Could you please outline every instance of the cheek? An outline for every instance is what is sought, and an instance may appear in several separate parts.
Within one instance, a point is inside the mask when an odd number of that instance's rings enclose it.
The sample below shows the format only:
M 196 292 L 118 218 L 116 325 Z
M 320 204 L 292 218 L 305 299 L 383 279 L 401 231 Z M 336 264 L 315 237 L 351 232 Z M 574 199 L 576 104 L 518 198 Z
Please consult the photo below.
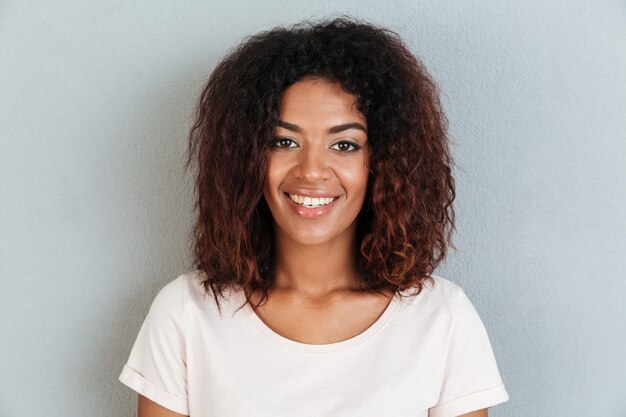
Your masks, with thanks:
M 278 189 L 282 181 L 283 175 L 281 171 L 281 166 L 275 162 L 271 157 L 266 160 L 266 169 L 263 190 L 266 200 L 269 199 L 278 192 Z
M 273 185 L 273 179 L 270 173 L 270 171 L 269 171 L 265 173 L 265 178 L 263 186 L 263 194 L 266 200 L 266 201 L 270 202 L 271 198 L 272 198 L 272 194 L 271 190 L 274 188 Z
M 365 163 L 359 163 L 352 167 L 352 169 L 346 170 L 343 175 L 345 185 L 357 193 L 364 193 L 367 188 L 367 186 L 369 175 L 369 169 Z

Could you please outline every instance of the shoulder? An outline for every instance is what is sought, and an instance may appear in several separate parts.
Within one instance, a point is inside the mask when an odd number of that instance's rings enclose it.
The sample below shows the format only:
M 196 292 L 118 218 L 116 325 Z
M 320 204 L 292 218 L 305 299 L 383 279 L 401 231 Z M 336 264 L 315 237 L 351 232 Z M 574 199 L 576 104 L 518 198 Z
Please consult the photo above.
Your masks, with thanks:
M 404 290 L 402 300 L 409 317 L 420 322 L 426 321 L 432 325 L 449 331 L 454 328 L 459 329 L 464 328 L 469 331 L 483 332 L 483 324 L 473 304 L 467 296 L 463 288 L 458 284 L 452 281 L 436 275 L 430 275 L 434 279 L 425 281 L 421 292 L 416 295 L 414 289 Z
M 428 290 L 436 292 L 438 291 L 440 295 L 450 295 L 462 291 L 462 287 L 458 284 L 448 279 L 442 277 L 438 275 L 431 274 L 433 280 L 433 284 L 427 281 L 425 285 Z
M 188 271 L 171 280 L 162 286 L 158 291 L 151 304 L 150 311 L 151 315 L 170 316 L 177 315 L 181 316 L 184 314 L 185 306 L 191 298 L 203 296 L 200 291 L 201 285 L 201 276 L 199 271 Z
M 200 270 L 191 270 L 181 274 L 164 285 L 159 291 L 157 296 L 171 302 L 177 301 L 186 301 L 191 298 L 198 297 L 206 297 L 208 294 L 204 287 L 203 283 L 206 278 L 206 274 Z M 213 294 L 210 290 L 209 294 Z
M 408 289 L 402 292 L 406 304 L 415 308 L 418 308 L 423 311 L 425 307 L 437 308 L 451 313 L 466 296 L 461 286 L 449 280 L 437 275 L 431 274 L 432 280 L 428 280 L 424 281 L 422 290 L 419 294 L 415 294 L 416 289 Z
M 194 311 L 199 312 L 205 315 L 212 315 L 217 312 L 220 317 L 224 311 L 233 312 L 239 307 L 245 298 L 242 291 L 228 287 L 224 288 L 221 294 L 216 294 L 210 286 L 205 287 L 206 273 L 201 270 L 191 270 L 183 273 L 163 286 L 160 290 L 155 300 L 155 303 L 171 311 L 175 310 L 182 315 L 187 315 Z M 220 308 L 217 307 L 216 298 L 218 299 Z

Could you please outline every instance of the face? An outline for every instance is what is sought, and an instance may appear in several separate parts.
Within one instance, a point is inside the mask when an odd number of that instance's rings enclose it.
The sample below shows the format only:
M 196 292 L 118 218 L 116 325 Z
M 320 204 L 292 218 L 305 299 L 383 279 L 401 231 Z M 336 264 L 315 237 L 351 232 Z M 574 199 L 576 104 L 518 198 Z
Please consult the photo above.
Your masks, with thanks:
M 293 84 L 283 91 L 279 108 L 279 120 L 275 129 L 275 140 L 266 152 L 267 170 L 263 193 L 273 217 L 278 239 L 287 239 L 303 245 L 319 245 L 333 243 L 343 239 L 351 240 L 356 232 L 356 220 L 365 199 L 369 169 L 367 164 L 369 155 L 366 118 L 356 110 L 356 97 L 343 91 L 340 85 L 323 79 L 306 79 Z

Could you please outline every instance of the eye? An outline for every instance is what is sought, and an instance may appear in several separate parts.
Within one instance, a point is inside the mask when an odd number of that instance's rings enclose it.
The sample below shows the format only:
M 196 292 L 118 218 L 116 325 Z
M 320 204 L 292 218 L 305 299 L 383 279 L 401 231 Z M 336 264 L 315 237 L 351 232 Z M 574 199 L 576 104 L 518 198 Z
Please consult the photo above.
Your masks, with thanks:
M 290 148 L 297 147 L 297 146 L 293 140 L 289 138 L 285 137 L 277 137 L 272 141 L 271 146 L 274 148 Z M 296 145 L 294 146 L 290 146 L 290 144 Z
M 348 141 L 341 141 L 332 146 L 331 148 L 347 153 L 356 151 L 361 148 L 356 144 Z

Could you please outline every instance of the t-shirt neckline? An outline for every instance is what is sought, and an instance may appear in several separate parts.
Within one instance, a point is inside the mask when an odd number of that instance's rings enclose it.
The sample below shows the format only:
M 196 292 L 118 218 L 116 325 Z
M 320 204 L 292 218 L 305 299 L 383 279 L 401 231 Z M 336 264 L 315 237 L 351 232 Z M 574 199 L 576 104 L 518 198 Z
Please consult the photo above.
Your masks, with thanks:
M 273 342 L 290 349 L 305 352 L 331 352 L 348 349 L 358 345 L 377 334 L 394 315 L 400 304 L 395 293 L 383 312 L 374 323 L 362 332 L 348 339 L 332 343 L 322 344 L 312 344 L 300 342 L 290 339 L 276 332 L 272 329 L 264 322 L 260 318 L 248 303 L 243 307 L 245 314 L 256 329 Z M 242 290 L 239 294 L 242 301 L 245 301 L 245 295 Z

